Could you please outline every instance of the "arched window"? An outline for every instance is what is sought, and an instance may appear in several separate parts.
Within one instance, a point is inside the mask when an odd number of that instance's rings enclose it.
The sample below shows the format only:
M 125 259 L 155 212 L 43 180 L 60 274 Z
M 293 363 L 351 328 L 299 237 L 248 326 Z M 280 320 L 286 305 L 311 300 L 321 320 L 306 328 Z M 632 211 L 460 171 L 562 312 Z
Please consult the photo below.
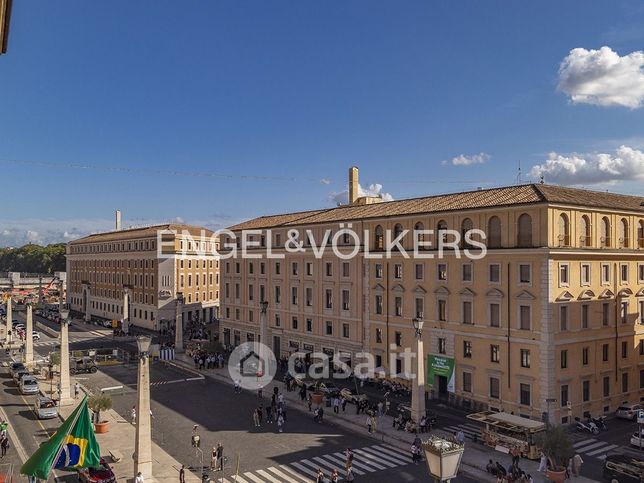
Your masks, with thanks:
M 465 248 L 467 248 L 472 247 L 470 243 L 466 242 L 466 234 L 473 229 L 473 223 L 471 219 L 467 218 L 466 218 L 462 221 L 461 226 L 461 246 Z
M 638 233 L 639 247 L 644 249 L 644 220 L 639 221 Z
M 582 247 L 587 247 L 591 246 L 591 242 L 590 221 L 588 216 L 584 215 L 581 217 L 580 228 L 580 241 Z
M 394 238 L 395 238 L 401 235 L 403 231 L 403 229 L 402 225 L 398 223 L 394 227 Z
M 531 217 L 528 213 L 523 213 L 518 219 L 518 230 L 517 245 L 520 247 L 532 247 L 533 243 L 532 228 L 532 222 Z
M 425 234 L 423 233 L 424 227 L 423 223 L 421 222 L 417 222 L 414 227 L 415 235 L 417 242 L 418 249 L 423 250 L 429 248 L 426 246 L 424 246 L 425 238 Z
M 438 239 L 443 241 L 444 243 L 446 240 L 446 234 L 445 232 L 448 228 L 447 224 L 445 220 L 441 220 L 437 223 L 437 227 L 436 231 Z
M 375 233 L 374 248 L 376 250 L 383 250 L 384 248 L 384 239 L 383 230 L 381 226 L 382 225 L 377 225 L 375 229 Z
M 630 243 L 629 236 L 629 227 L 627 219 L 623 218 L 620 223 L 619 241 L 622 247 L 629 247 Z
M 558 246 L 570 246 L 569 227 L 569 220 L 567 215 L 563 213 L 559 215 L 558 230 Z
M 603 217 L 601 221 L 601 231 L 600 240 L 602 247 L 611 247 L 611 235 L 610 237 L 611 231 L 610 222 L 607 217 Z
M 487 237 L 488 241 L 487 244 L 489 248 L 501 248 L 501 222 L 499 216 L 492 216 L 488 221 L 488 230 Z

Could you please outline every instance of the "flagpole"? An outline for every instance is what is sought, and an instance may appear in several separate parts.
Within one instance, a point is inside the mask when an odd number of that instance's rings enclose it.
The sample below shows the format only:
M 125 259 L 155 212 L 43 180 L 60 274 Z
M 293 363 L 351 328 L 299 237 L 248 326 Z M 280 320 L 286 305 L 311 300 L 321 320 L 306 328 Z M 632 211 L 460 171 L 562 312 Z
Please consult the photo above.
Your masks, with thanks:
M 65 435 L 62 441 L 63 441 L 59 448 L 55 458 L 52 461 L 52 465 L 49 469 L 48 474 L 51 473 L 54 466 L 57 462 L 62 452 L 65 445 L 66 445 L 66 441 L 69 435 L 74 428 L 79 417 L 80 417 L 81 411 L 78 410 L 81 405 L 86 402 L 87 396 L 86 394 L 81 402 L 76 408 L 77 413 L 73 421 L 69 426 L 68 430 Z

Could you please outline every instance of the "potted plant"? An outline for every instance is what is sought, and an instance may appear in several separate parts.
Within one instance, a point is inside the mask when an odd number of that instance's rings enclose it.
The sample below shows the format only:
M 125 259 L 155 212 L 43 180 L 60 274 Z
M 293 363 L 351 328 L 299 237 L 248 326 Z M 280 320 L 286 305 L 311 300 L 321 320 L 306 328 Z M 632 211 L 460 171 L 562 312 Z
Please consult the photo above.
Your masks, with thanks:
M 546 473 L 546 477 L 551 481 L 557 483 L 563 483 L 566 476 L 566 469 L 568 461 L 573 457 L 574 449 L 564 426 L 558 426 L 556 427 L 551 427 L 544 432 L 537 435 L 536 442 L 545 456 L 547 457 L 550 467 Z
M 323 403 L 324 398 L 324 394 L 320 389 L 320 381 L 321 380 L 317 379 L 314 384 L 313 392 L 311 396 L 311 397 L 313 404 L 320 405 Z
M 100 418 L 100 412 L 106 410 L 112 409 L 112 401 L 111 397 L 103 393 L 99 394 L 95 394 L 90 397 L 88 401 L 88 405 L 90 409 L 96 413 L 96 421 L 94 425 L 96 433 L 106 433 L 108 430 L 108 421 L 102 420 Z

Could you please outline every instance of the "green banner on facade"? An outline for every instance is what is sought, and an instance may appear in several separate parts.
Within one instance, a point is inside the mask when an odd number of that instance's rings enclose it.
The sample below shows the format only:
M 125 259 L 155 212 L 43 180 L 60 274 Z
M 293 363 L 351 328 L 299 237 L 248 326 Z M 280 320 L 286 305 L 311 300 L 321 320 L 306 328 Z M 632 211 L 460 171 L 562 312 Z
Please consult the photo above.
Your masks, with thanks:
M 441 376 L 446 378 L 447 384 L 447 391 L 454 393 L 455 391 L 454 358 L 435 355 L 428 355 L 427 358 L 428 375 L 427 382 L 430 385 L 434 386 L 435 382 L 435 376 Z M 436 386 L 434 389 L 438 389 Z

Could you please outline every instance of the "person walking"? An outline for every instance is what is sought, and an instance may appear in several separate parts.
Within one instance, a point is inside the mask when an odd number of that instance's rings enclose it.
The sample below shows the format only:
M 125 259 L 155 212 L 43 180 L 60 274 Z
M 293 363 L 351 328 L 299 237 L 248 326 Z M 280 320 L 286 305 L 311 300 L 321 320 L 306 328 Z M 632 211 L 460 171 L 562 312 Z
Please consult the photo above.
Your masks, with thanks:
M 316 477 L 316 483 L 324 483 L 325 477 L 323 472 L 320 467 L 318 469 Z
M 260 406 L 257 409 L 258 418 L 260 425 L 261 425 L 263 417 L 264 409 L 263 410 L 263 406 L 260 402 Z
M 333 469 L 329 479 L 330 483 L 338 483 L 338 479 L 339 479 L 338 473 L 336 469 Z
M 224 464 L 224 448 L 221 442 L 217 442 L 216 453 L 216 462 L 217 460 L 216 469 L 218 471 L 223 471 L 224 467 L 223 462 Z
M 4 436 L 6 437 L 3 437 L 1 443 L 0 442 L 1 453 L 1 457 L 4 457 L 6 454 L 9 447 L 9 440 L 8 436 Z
M 542 473 L 546 471 L 547 469 L 547 464 L 548 462 L 547 457 L 542 451 L 540 458 L 540 464 L 539 462 L 538 472 Z
M 179 483 L 185 483 L 185 465 L 182 465 L 179 471 Z
M 282 414 L 280 414 L 277 420 L 278 432 L 282 434 L 283 430 L 284 419 Z
M 240 393 L 241 391 L 241 382 L 238 378 L 234 383 L 234 392 L 236 393 Z
M 211 458 L 210 469 L 212 470 L 216 470 L 217 468 L 217 448 L 214 446 L 213 445 L 211 452 Z
M 78 382 L 76 382 L 74 386 L 74 398 L 77 399 L 78 399 L 80 392 L 80 387 Z
M 465 436 L 463 431 L 459 429 L 459 430 L 456 435 L 456 440 L 460 445 L 464 445 L 465 440 Z
M 136 425 L 136 409 L 134 405 L 131 410 L 131 421 L 133 425 Z
M 252 413 L 252 417 L 254 424 L 255 427 L 260 427 L 260 425 L 256 410 L 253 410 Z
M 355 479 L 355 477 L 353 471 L 352 466 L 350 466 L 347 468 L 346 475 L 346 481 L 350 483 L 354 481 Z
M 144 483 L 144 478 L 141 472 L 138 472 L 136 477 L 135 479 L 135 483 Z
M 580 455 L 576 453 L 573 458 L 573 462 L 572 467 L 574 476 L 578 477 L 580 474 L 581 469 L 582 465 L 584 462 Z
M 368 433 L 372 434 L 372 420 L 371 416 L 367 416 L 366 423 L 368 431 Z
M 307 399 L 308 409 L 310 413 L 312 410 L 312 398 L 311 394 L 309 394 Z
M 273 418 L 272 405 L 271 407 L 270 405 L 265 408 L 266 414 L 266 421 L 267 423 L 271 423 L 273 422 Z

